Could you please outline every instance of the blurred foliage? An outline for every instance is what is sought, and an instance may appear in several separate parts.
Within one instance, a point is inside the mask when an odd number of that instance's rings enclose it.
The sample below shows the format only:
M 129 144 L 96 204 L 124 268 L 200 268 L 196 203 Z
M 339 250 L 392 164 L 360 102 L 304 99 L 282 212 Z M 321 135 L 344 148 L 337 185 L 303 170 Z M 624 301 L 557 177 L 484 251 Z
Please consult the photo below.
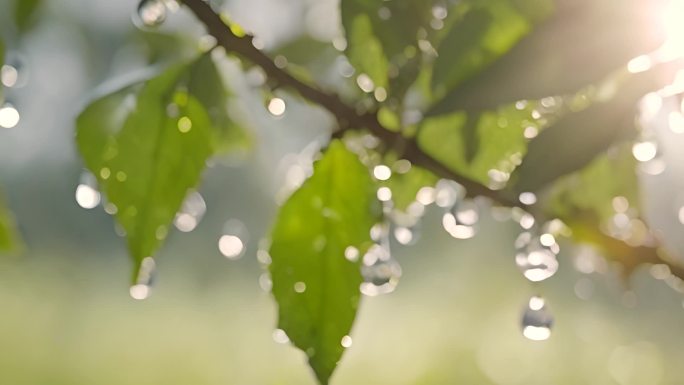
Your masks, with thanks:
M 13 216 L 5 206 L 5 202 L 4 197 L 0 191 L 0 253 L 15 253 L 21 250 L 22 247 L 19 235 L 16 229 L 16 224 Z
M 344 337 L 349 335 L 359 303 L 361 294 L 359 290 L 362 280 L 358 253 L 362 253 L 370 244 L 370 228 L 378 219 L 373 182 L 367 168 L 340 141 L 333 141 L 320 161 L 315 164 L 314 174 L 283 206 L 273 229 L 270 251 L 272 262 L 270 269 L 273 285 L 273 293 L 280 308 L 278 326 L 286 332 L 291 341 L 308 355 L 310 364 L 322 384 L 326 385 L 345 349 L 341 344 Z M 345 256 L 349 248 L 356 248 L 356 260 L 348 260 Z

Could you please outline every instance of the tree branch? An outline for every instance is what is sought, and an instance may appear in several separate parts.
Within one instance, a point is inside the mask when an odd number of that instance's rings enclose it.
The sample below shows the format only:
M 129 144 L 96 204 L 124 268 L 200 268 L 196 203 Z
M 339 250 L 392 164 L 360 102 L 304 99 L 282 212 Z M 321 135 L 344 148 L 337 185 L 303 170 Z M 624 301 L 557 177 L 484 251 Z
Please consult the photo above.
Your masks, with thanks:
M 402 134 L 388 130 L 380 124 L 375 114 L 364 113 L 360 114 L 352 107 L 343 102 L 337 95 L 327 93 L 315 87 L 298 80 L 285 70 L 277 67 L 274 61 L 252 44 L 253 37 L 248 35 L 243 37 L 237 36 L 230 29 L 208 3 L 202 0 L 181 0 L 196 16 L 206 27 L 208 31 L 227 52 L 235 53 L 262 68 L 270 80 L 281 86 L 295 90 L 304 98 L 321 106 L 333 114 L 339 123 L 341 129 L 335 134 L 339 136 L 345 131 L 351 129 L 366 128 L 374 135 L 385 142 L 390 143 L 398 139 L 403 139 L 408 143 L 402 156 L 416 165 L 425 168 L 440 177 L 453 180 L 460 184 L 466 189 L 468 196 L 485 196 L 500 204 L 512 207 L 516 206 L 523 207 L 525 206 L 497 191 L 491 189 L 480 183 L 455 172 L 422 150 L 414 139 L 402 138 Z

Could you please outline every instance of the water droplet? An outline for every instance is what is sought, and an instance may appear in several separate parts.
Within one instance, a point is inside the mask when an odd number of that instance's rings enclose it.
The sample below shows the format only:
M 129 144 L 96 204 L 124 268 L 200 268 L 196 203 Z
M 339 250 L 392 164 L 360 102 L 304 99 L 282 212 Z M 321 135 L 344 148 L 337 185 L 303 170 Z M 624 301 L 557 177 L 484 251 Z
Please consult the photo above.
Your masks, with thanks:
M 476 203 L 470 200 L 465 200 L 461 201 L 457 201 L 451 209 L 443 215 L 442 222 L 444 228 L 451 236 L 457 239 L 469 239 L 475 236 L 477 232 L 477 226 L 479 219 L 479 209 Z
M 162 24 L 166 19 L 168 10 L 166 1 L 162 0 L 141 0 L 138 6 L 136 16 L 134 19 L 134 23 L 141 28 L 145 28 L 156 27 Z
M 177 229 L 182 232 L 190 232 L 194 230 L 202 219 L 207 209 L 206 204 L 202 196 L 197 191 L 191 191 L 187 196 L 183 203 L 174 220 L 174 224 Z
M 6 54 L 5 63 L 0 68 L 0 83 L 7 88 L 20 88 L 24 86 L 28 83 L 29 73 L 24 56 L 20 53 L 16 51 L 11 51 Z
M 405 212 L 397 210 L 393 210 L 391 214 L 392 222 L 392 232 L 397 242 L 403 245 L 412 245 L 416 243 L 420 236 L 421 224 L 420 217 L 424 214 L 424 206 L 419 203 L 415 202 L 418 206 L 413 206 L 412 210 Z M 415 209 L 418 207 L 423 208 L 423 210 Z
M 262 273 L 259 277 L 258 282 L 261 289 L 266 292 L 270 292 L 272 289 L 272 284 L 273 286 L 272 280 L 269 273 Z
M 306 285 L 304 282 L 300 281 L 298 282 L 296 282 L 293 287 L 295 292 L 300 294 L 305 292 L 306 290 Z
M 149 297 L 154 280 L 156 271 L 156 263 L 152 257 L 146 257 L 141 262 L 136 282 L 132 287 L 131 285 L 129 292 L 132 298 L 138 300 L 143 300 Z
M 178 130 L 182 133 L 188 133 L 192 128 L 192 121 L 188 116 L 184 116 L 179 119 L 177 124 L 178 128 Z
M 361 271 L 365 281 L 361 285 L 360 290 L 364 295 L 373 296 L 390 293 L 394 291 L 402 274 L 401 268 L 397 261 L 392 258 L 388 246 L 384 246 L 379 244 L 374 244 L 363 257 L 363 265 Z
M 75 199 L 79 206 L 85 209 L 92 209 L 98 206 L 101 201 L 101 195 L 97 188 L 97 183 L 95 178 L 90 172 L 85 172 L 81 175 L 79 184 L 76 189 L 75 194 Z
M 658 152 L 658 147 L 657 143 L 653 140 L 645 140 L 637 142 L 633 145 L 632 151 L 635 159 L 641 162 L 648 162 L 652 160 L 657 156 Z
M 218 245 L 219 250 L 227 259 L 236 260 L 242 257 L 246 249 L 246 244 L 248 237 L 248 233 L 243 223 L 235 219 L 231 219 L 224 224 L 223 235 L 219 238 Z M 257 256 L 262 263 L 267 264 L 266 262 L 270 263 L 270 256 L 265 249 L 261 249 L 257 252 Z
M 285 113 L 286 109 L 286 105 L 284 100 L 280 98 L 275 97 L 270 100 L 267 107 L 268 110 L 273 116 L 278 117 L 282 116 Z
M 20 119 L 20 115 L 17 109 L 13 105 L 9 103 L 5 103 L 0 109 L 0 127 L 5 128 L 13 128 L 19 123 Z
M 359 74 L 359 75 L 356 80 L 358 85 L 361 90 L 367 93 L 373 92 L 375 88 L 375 85 L 373 81 L 367 74 L 363 73 Z
M 347 335 L 345 335 L 341 340 L 341 346 L 345 348 L 348 348 L 352 346 L 353 341 L 351 337 Z
M 390 188 L 386 186 L 384 186 L 377 189 L 377 198 L 382 202 L 387 202 L 391 200 L 392 198 L 392 192 Z
M 459 184 L 451 180 L 441 179 L 436 185 L 434 191 L 434 201 L 437 206 L 444 208 L 450 208 L 454 206 L 458 200 L 462 199 L 465 195 L 465 189 Z
M 515 242 L 516 252 L 515 262 L 518 267 L 527 279 L 534 282 L 542 281 L 551 277 L 557 272 L 559 264 L 556 258 L 559 248 L 552 234 L 543 234 L 539 236 L 534 235 L 530 232 L 522 232 Z
M 536 203 L 537 201 L 537 195 L 531 192 L 524 192 L 519 195 L 519 201 L 523 204 L 528 205 L 532 205 Z
M 275 329 L 272 335 L 273 340 L 277 343 L 282 344 L 286 344 L 290 341 L 288 336 L 287 335 L 284 330 L 280 329 Z
M 359 251 L 356 247 L 352 246 L 348 246 L 345 250 L 344 254 L 346 259 L 350 261 L 350 262 L 354 262 L 358 261 L 359 257 Z
M 380 181 L 384 181 L 389 180 L 392 175 L 392 171 L 391 170 L 388 166 L 384 165 L 379 165 L 374 167 L 373 172 L 374 177 Z
M 548 310 L 544 299 L 538 296 L 532 296 L 528 302 L 524 310 L 522 318 L 522 332 L 525 337 L 531 340 L 538 341 L 546 340 L 550 337 L 553 324 L 553 317 Z

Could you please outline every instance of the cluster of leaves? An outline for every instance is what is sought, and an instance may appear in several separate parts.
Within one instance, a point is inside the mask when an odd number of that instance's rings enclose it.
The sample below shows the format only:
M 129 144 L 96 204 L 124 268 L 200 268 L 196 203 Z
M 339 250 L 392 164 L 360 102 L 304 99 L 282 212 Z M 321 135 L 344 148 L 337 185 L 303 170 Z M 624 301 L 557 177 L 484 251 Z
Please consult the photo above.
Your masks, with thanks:
M 653 50 L 663 43 L 663 35 L 653 33 L 652 2 L 641 0 L 536 0 L 396 1 L 341 0 L 341 14 L 346 40 L 345 56 L 365 82 L 362 90 L 374 96 L 371 109 L 382 123 L 457 175 L 500 189 L 501 197 L 515 197 L 522 192 L 534 192 L 540 197 L 539 214 L 564 219 L 580 241 L 592 242 L 615 261 L 632 261 L 629 247 L 613 238 L 599 236 L 602 222 L 611 215 L 611 200 L 619 194 L 638 208 L 638 194 L 634 161 L 624 144 L 638 133 L 633 120 L 637 100 L 646 93 L 662 86 L 654 71 L 632 76 L 619 72 L 630 58 Z M 135 263 L 134 280 L 142 260 L 156 254 L 189 190 L 197 188 L 207 160 L 223 151 L 246 145 L 247 133 L 226 114 L 230 95 L 215 59 L 217 51 L 152 72 L 147 78 L 95 99 L 77 118 L 77 144 L 86 165 L 96 177 L 107 200 L 106 206 L 126 232 L 129 249 Z M 279 306 L 279 326 L 304 353 L 321 383 L 327 383 L 344 351 L 341 341 L 350 334 L 360 299 L 359 286 L 362 281 L 359 262 L 344 258 L 349 247 L 363 254 L 372 243 L 368 230 L 381 218 L 374 192 L 378 187 L 366 164 L 339 139 L 334 139 L 316 164 L 313 175 L 284 203 L 272 229 L 270 253 L 273 294 Z M 398 209 L 410 205 L 421 187 L 433 184 L 440 176 L 416 165 L 408 172 L 389 180 Z M 297 78 L 316 79 L 314 59 L 292 44 L 279 50 L 298 71 Z M 404 156 L 402 143 L 384 143 L 375 158 L 387 162 Z M 6 217 L 0 208 L 0 250 L 6 242 Z M 598 89 L 607 78 L 615 91 L 608 97 Z M 358 90 L 350 98 L 369 100 Z

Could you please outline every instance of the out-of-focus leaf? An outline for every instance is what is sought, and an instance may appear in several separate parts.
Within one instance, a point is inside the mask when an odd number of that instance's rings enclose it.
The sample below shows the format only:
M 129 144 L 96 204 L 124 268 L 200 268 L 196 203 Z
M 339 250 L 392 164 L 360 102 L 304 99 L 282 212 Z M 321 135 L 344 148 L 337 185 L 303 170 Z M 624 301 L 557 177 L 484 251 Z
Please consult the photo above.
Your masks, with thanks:
M 444 93 L 476 73 L 506 52 L 525 35 L 531 30 L 532 24 L 507 0 L 485 2 L 473 6 L 462 18 L 451 27 L 438 49 L 439 56 L 435 59 L 432 80 L 432 89 L 436 95 L 444 95 Z
M 392 1 L 341 0 L 341 9 L 342 23 L 345 30 L 347 42 L 347 56 L 357 70 L 370 76 L 377 86 L 387 87 L 388 69 L 391 62 L 399 66 L 405 63 L 408 51 L 414 54 L 417 50 L 418 36 L 420 29 L 424 32 L 428 28 L 433 1 L 396 0 Z
M 374 195 L 374 183 L 367 168 L 339 141 L 333 141 L 321 160 L 315 164 L 313 176 L 304 183 L 302 187 L 291 196 L 281 209 L 272 232 L 272 244 L 270 250 L 272 261 L 270 268 L 273 284 L 273 293 L 279 307 L 279 328 L 285 331 L 294 345 L 306 352 L 310 364 L 322 385 L 327 383 L 343 353 L 342 338 L 350 333 L 360 299 L 360 285 L 362 281 L 359 262 L 353 262 L 345 258 L 345 250 L 349 247 L 354 247 L 361 251 L 365 250 L 370 242 L 369 232 L 379 213 Z
M 197 185 L 208 158 L 212 153 L 212 122 L 207 110 L 195 96 L 187 92 L 188 84 L 188 64 L 171 67 L 157 77 L 146 82 L 138 94 L 132 99 L 128 96 L 130 89 L 118 92 L 96 101 L 83 111 L 77 121 L 77 144 L 87 166 L 97 177 L 101 188 L 106 194 L 108 201 L 116 207 L 116 218 L 127 234 L 129 250 L 137 265 L 146 257 L 153 255 L 167 234 L 168 228 L 188 191 Z
M 210 54 L 204 54 L 189 68 L 188 93 L 193 96 L 203 105 L 212 121 L 213 150 L 218 153 L 225 153 L 234 149 L 246 147 L 250 141 L 246 133 L 228 114 L 229 94 L 222 76 Z
M 1 38 L 0 41 L 0 68 L 4 65 L 5 55 L 5 47 L 4 42 Z M 1 81 L 0 84 L 0 103 L 4 101 L 3 88 Z
M 35 20 L 35 16 L 36 12 L 43 2 L 43 0 L 15 0 L 14 7 L 14 13 L 15 23 L 19 31 L 24 32 L 30 28 L 33 24 Z
M 418 192 L 422 187 L 435 185 L 438 179 L 432 172 L 416 166 L 412 166 L 410 170 L 406 173 L 394 173 L 387 183 L 392 191 L 392 199 L 397 210 L 404 210 L 412 203 L 416 200 L 416 196 Z
M 376 86 L 381 87 L 387 87 L 388 69 L 388 61 L 384 53 L 381 42 L 374 36 L 370 16 L 363 14 L 358 14 L 347 28 L 348 43 L 348 47 L 347 51 L 350 62 L 361 72 L 369 76 Z
M 450 114 L 426 118 L 420 126 L 417 139 L 420 146 L 424 151 L 443 163 L 453 170 L 487 185 L 491 180 L 491 169 L 508 174 L 514 169 L 527 150 L 527 140 L 524 136 L 524 129 L 534 120 L 531 116 L 531 106 L 520 110 L 511 105 L 496 111 L 473 115 L 473 121 L 469 122 L 469 115 L 463 111 Z
M 665 37 L 660 18 L 665 0 L 558 0 L 557 11 L 546 21 L 542 23 L 505 55 L 477 75 L 463 82 L 432 108 L 429 114 L 435 115 L 457 110 L 489 110 L 501 105 L 519 100 L 536 100 L 548 96 L 574 93 L 584 86 L 601 80 L 613 71 L 625 65 L 631 58 L 658 48 L 663 42 Z
M 21 243 L 19 235 L 16 228 L 16 224 L 13 215 L 5 206 L 4 197 L 0 193 L 0 253 L 13 253 L 21 250 Z
M 517 192 L 538 190 L 561 176 L 583 168 L 593 159 L 617 142 L 636 136 L 634 122 L 637 109 L 637 101 L 649 91 L 657 90 L 671 81 L 671 69 L 665 64 L 650 71 L 630 76 L 609 101 L 596 103 L 585 110 L 565 115 L 530 142 L 527 154 L 512 178 L 513 182 L 512 189 Z

